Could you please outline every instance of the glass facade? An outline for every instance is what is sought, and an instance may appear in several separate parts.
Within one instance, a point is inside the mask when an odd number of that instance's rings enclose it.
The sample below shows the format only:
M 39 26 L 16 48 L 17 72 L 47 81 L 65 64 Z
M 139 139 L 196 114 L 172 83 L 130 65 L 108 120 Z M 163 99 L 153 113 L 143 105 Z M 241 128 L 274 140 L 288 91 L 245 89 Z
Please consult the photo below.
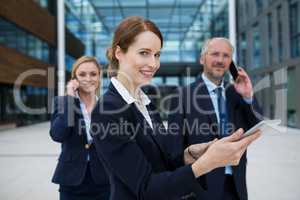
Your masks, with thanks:
M 273 60 L 273 47 L 272 43 L 273 44 L 272 40 L 273 40 L 272 20 L 272 13 L 269 13 L 267 19 L 268 23 L 267 21 L 268 25 L 268 49 L 269 55 L 268 53 L 269 60 L 269 64 L 272 64 Z
M 258 16 L 261 12 L 262 14 L 263 6 L 263 0 L 255 0 L 256 6 L 256 10 Z
M 296 121 L 297 116 L 296 114 L 297 100 L 294 94 L 296 90 L 297 92 L 296 71 L 295 67 L 290 67 L 287 72 L 287 81 L 288 79 L 287 86 L 287 123 L 289 126 L 296 127 L 297 119 Z
M 26 55 L 45 62 L 48 63 L 49 61 L 49 45 L 45 42 L 36 37 L 29 33 L 23 30 L 17 26 L 7 21 L 0 17 L 0 44 L 7 47 L 15 49 L 22 53 Z
M 25 55 L 41 61 L 45 63 L 50 63 L 50 49 L 49 45 L 45 42 L 26 31 L 0 17 L 0 45 L 14 49 L 21 53 Z M 30 124 L 34 122 L 45 121 L 48 117 L 47 113 L 41 114 L 29 114 L 21 110 L 16 99 L 13 94 L 13 84 L 8 84 L 0 83 L 0 112 L 1 110 L 0 119 L 0 124 L 15 123 L 17 126 L 22 125 Z M 28 107 L 33 108 L 45 107 L 47 104 L 47 88 L 42 88 L 27 86 L 22 86 L 20 91 L 23 104 Z
M 240 43 L 238 43 L 238 44 L 240 51 L 239 51 L 240 53 L 238 57 L 239 57 L 239 63 L 241 66 L 245 66 L 246 68 L 247 64 L 247 45 L 246 34 L 244 33 L 242 33 L 240 37 Z
M 48 119 L 47 113 L 39 114 L 31 114 L 21 109 L 20 102 L 16 102 L 17 98 L 13 94 L 13 85 L 7 84 L 0 84 L 0 125 L 8 123 L 14 123 L 18 126 L 20 126 L 34 123 L 44 121 Z M 26 107 L 33 109 L 37 109 L 44 108 L 46 109 L 47 101 L 47 88 L 40 88 L 28 86 L 22 86 L 20 92 L 21 99 L 22 103 Z
M 277 8 L 277 20 L 278 36 L 278 40 L 277 38 L 278 44 L 278 61 L 281 62 L 283 58 L 283 35 L 282 24 L 283 26 L 282 21 L 282 7 L 280 4 Z
M 217 36 L 228 37 L 228 0 L 207 0 L 203 1 L 185 0 L 159 0 L 142 1 L 124 0 L 120 1 L 114 0 L 65 0 L 65 14 L 66 26 L 74 36 L 81 40 L 85 47 L 85 55 L 97 56 L 105 71 L 107 66 L 106 51 L 110 44 L 114 30 L 121 20 L 129 16 L 136 15 L 148 18 L 155 22 L 162 32 L 164 39 L 164 45 L 161 56 L 161 66 L 172 66 L 169 70 L 160 70 L 152 82 L 167 93 L 177 85 L 185 85 L 194 81 L 199 74 L 200 69 L 189 76 L 182 69 L 186 68 L 191 63 L 198 63 L 201 47 L 206 39 Z M 238 55 L 238 63 L 251 71 L 261 71 L 261 74 L 255 74 L 254 80 L 258 80 L 273 73 L 264 71 L 264 65 L 271 67 L 282 64 L 289 56 L 297 59 L 300 55 L 300 0 L 285 0 L 281 1 L 273 0 L 264 1 L 260 0 L 237 0 L 238 19 L 237 35 Z M 19 52 L 33 58 L 56 66 L 57 50 L 46 42 L 5 19 L 0 17 L 0 45 L 15 49 Z M 0 98 L 1 120 L 11 113 L 15 114 L 21 112 L 12 105 L 12 101 L 8 99 L 12 89 L 9 85 L 2 83 L 0 88 L 3 93 Z M 45 98 L 45 88 L 36 88 L 28 86 L 22 86 L 22 94 L 24 99 L 33 99 L 34 104 L 41 106 L 40 102 L 35 102 L 34 98 Z M 56 1 L 35 0 L 40 6 L 47 9 L 54 16 L 56 12 Z M 71 55 L 66 55 L 66 69 L 69 73 L 75 60 Z M 102 94 L 107 89 L 109 82 L 107 74 L 103 72 L 102 85 Z M 267 93 L 263 93 L 262 98 L 267 99 Z M 293 116 L 291 108 L 287 116 Z M 275 110 L 274 105 L 267 110 Z M 285 47 L 290 47 L 286 52 Z M 285 22 L 288 16 L 289 22 Z M 291 41 L 285 41 L 288 37 Z
M 292 58 L 299 57 L 300 55 L 300 4 L 299 2 L 291 1 L 289 2 L 290 18 L 290 32 L 291 54 Z
M 14 85 L 0 82 L 0 124 L 14 123 L 18 126 L 29 124 L 36 122 L 44 121 L 48 119 L 47 107 L 48 89 L 41 87 L 35 87 L 27 85 L 22 85 L 20 91 L 21 99 L 17 100 L 13 93 Z M 13 49 L 22 54 L 29 57 L 43 62 L 55 66 L 57 61 L 57 49 L 46 42 L 20 27 L 4 18 L 0 17 L 0 45 L 6 47 Z M 42 114 L 31 113 L 21 109 L 23 103 L 25 107 L 33 109 L 45 108 L 47 110 Z M 70 71 L 75 59 L 66 53 L 65 62 L 67 71 Z M 48 8 L 48 1 L 42 0 L 37 1 L 37 3 L 44 8 Z
M 300 49 L 300 0 L 274 0 L 262 1 L 258 0 L 252 1 L 242 0 L 238 0 L 239 9 L 245 7 L 247 10 L 237 9 L 238 21 L 238 52 L 239 62 L 244 63 L 246 57 L 248 67 L 247 68 L 255 88 L 257 84 L 262 84 L 265 88 L 261 91 L 257 92 L 259 101 L 263 106 L 263 111 L 266 117 L 282 117 L 283 123 L 289 126 L 300 128 L 300 108 L 298 104 L 299 100 L 299 94 L 297 87 L 299 83 Z M 281 75 L 287 73 L 287 78 L 282 78 Z M 253 15 L 253 12 L 256 10 L 256 15 Z M 287 105 L 280 105 L 285 102 Z
M 96 56 L 101 64 L 106 64 L 105 50 L 109 44 L 111 35 L 109 34 L 105 25 L 104 26 L 101 19 L 99 13 L 96 13 L 94 6 L 89 0 L 67 0 L 65 5 L 66 17 L 65 15 L 66 25 L 71 32 L 84 43 L 85 47 L 85 55 Z
M 258 25 L 257 23 L 253 25 L 253 33 L 252 31 L 253 37 L 253 43 L 252 60 L 253 62 L 252 65 L 255 69 L 256 68 L 261 66 L 261 43 L 260 34 L 259 23 Z
M 33 0 L 40 5 L 42 7 L 47 9 L 48 7 L 48 0 Z
M 194 0 L 166 1 L 134 1 L 130 0 L 118 1 L 105 0 L 101 1 L 93 0 L 67 0 L 68 13 L 67 25 L 75 34 L 82 33 L 79 37 L 85 42 L 87 55 L 96 55 L 102 64 L 107 64 L 107 60 L 105 56 L 107 47 L 110 45 L 111 39 L 114 29 L 120 21 L 128 16 L 136 15 L 148 18 L 155 22 L 163 33 L 164 41 L 164 46 L 161 58 L 161 62 L 193 62 L 197 61 L 203 41 L 208 38 L 214 36 L 228 36 L 228 12 L 226 0 L 208 0 L 201 2 L 195 2 Z M 78 18 L 82 23 L 82 25 L 78 23 Z
M 191 0 L 185 0 L 173 1 L 165 0 L 159 1 L 155 0 L 147 1 L 135 1 L 129 0 L 117 1 L 105 0 L 101 1 L 93 0 L 66 0 L 66 24 L 70 31 L 76 35 L 84 44 L 86 48 L 85 54 L 96 56 L 104 68 L 104 72 L 107 66 L 106 49 L 110 46 L 113 33 L 117 25 L 125 18 L 129 16 L 135 15 L 148 18 L 155 22 L 163 34 L 164 44 L 161 55 L 161 65 L 166 64 L 171 66 L 178 63 L 183 63 L 182 66 L 175 65 L 174 70 L 181 72 L 178 68 L 185 68 L 184 63 L 193 63 L 198 62 L 201 47 L 206 39 L 216 36 L 228 37 L 228 4 L 227 0 L 207 0 L 202 2 Z M 163 92 L 169 92 L 168 87 L 172 88 L 175 85 L 184 85 L 189 83 L 196 78 L 195 72 L 190 79 L 186 74 L 175 74 L 170 71 L 169 73 L 157 74 L 153 81 L 154 84 L 160 87 L 164 87 Z M 102 81 L 102 89 L 101 93 L 105 92 L 109 83 L 109 79 L 105 72 Z

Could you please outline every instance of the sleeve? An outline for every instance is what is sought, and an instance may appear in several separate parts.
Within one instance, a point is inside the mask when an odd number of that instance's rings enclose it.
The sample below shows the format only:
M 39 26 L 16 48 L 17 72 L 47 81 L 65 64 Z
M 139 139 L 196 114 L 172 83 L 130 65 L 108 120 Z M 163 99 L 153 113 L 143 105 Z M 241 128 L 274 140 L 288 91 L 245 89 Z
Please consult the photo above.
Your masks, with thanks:
M 253 99 L 251 103 L 246 103 L 248 102 L 243 101 L 242 106 L 242 111 L 244 115 L 245 121 L 247 122 L 248 128 L 250 128 L 262 120 L 263 120 L 263 113 L 261 108 L 258 103 L 257 99 L 254 96 Z
M 116 179 L 124 185 L 139 199 L 147 200 L 154 199 L 161 200 L 178 198 L 189 193 L 202 191 L 201 187 L 194 176 L 191 166 L 189 165 L 181 167 L 173 171 L 166 171 L 159 173 L 154 173 L 150 164 L 146 158 L 141 148 L 137 143 L 134 137 L 131 137 L 134 135 L 132 127 L 125 130 L 122 126 L 126 123 L 130 123 L 130 114 L 127 109 L 114 113 L 103 111 L 101 113 L 97 112 L 98 106 L 94 110 L 92 116 L 92 126 L 91 133 L 94 138 L 94 142 L 98 155 L 109 172 Z M 109 105 L 104 105 L 104 107 L 113 107 L 112 103 Z
M 175 95 L 171 99 L 169 108 L 168 123 L 168 138 L 165 138 L 167 149 L 167 153 L 169 154 L 171 162 L 177 166 L 184 165 L 184 152 L 185 148 L 189 145 L 186 138 L 189 136 L 186 127 L 187 120 L 186 117 L 186 111 L 185 106 L 188 101 L 188 97 L 185 96 L 185 88 L 177 88 Z M 204 175 L 197 178 L 198 182 L 204 190 L 207 190 L 207 186 L 206 175 Z
M 71 135 L 73 126 L 74 126 L 75 115 L 74 104 L 75 98 L 70 96 L 60 96 L 54 98 L 53 106 L 52 111 L 50 122 L 50 135 L 53 140 L 57 142 L 63 142 Z
M 171 159 L 175 164 L 178 163 L 177 165 L 181 163 L 184 164 L 183 155 L 184 150 L 186 145 L 185 138 L 185 110 L 183 104 L 183 95 L 181 94 L 182 90 L 178 89 L 174 94 L 170 100 L 169 108 L 168 121 L 168 130 L 167 128 L 168 134 L 164 138 L 164 143 L 166 146 L 166 150 L 169 155 L 170 155 Z

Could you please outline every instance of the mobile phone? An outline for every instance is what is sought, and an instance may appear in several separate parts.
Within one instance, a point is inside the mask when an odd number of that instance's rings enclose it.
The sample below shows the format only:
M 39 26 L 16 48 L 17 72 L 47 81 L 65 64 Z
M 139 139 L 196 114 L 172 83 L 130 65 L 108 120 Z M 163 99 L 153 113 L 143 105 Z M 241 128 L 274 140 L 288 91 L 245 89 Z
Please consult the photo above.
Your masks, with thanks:
M 79 84 L 79 82 L 76 76 L 75 75 L 72 79 L 72 80 L 76 80 Z M 77 92 L 79 88 L 76 88 L 75 91 Z
M 236 80 L 238 76 L 238 69 L 235 64 L 233 60 L 230 65 L 229 70 L 233 78 L 233 80 Z

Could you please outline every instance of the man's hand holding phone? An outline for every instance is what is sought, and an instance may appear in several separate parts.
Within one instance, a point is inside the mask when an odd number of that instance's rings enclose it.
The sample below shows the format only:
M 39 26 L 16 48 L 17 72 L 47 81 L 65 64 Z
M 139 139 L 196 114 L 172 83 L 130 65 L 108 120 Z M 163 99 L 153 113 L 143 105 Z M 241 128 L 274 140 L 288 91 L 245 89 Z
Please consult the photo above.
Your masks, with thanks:
M 250 99 L 253 97 L 253 87 L 250 79 L 248 75 L 243 68 L 239 67 L 237 68 L 233 61 L 232 62 L 230 66 L 230 73 L 232 74 L 234 81 L 234 86 L 236 90 L 243 98 Z
M 67 83 L 66 90 L 67 95 L 71 96 L 75 96 L 76 94 L 77 89 L 78 91 L 79 85 L 79 81 L 77 79 L 73 79 L 71 80 Z

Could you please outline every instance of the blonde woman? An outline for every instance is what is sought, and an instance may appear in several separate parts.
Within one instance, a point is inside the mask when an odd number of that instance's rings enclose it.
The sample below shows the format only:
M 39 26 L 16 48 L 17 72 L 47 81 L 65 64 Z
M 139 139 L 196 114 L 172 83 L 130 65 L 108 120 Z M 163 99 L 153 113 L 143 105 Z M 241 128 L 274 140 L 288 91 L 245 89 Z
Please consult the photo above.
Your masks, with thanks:
M 101 67 L 94 57 L 83 56 L 76 61 L 73 65 L 71 75 L 71 80 L 67 83 L 66 90 L 66 95 L 61 97 L 56 97 L 54 101 L 54 110 L 51 117 L 51 121 L 50 134 L 53 140 L 62 144 L 62 149 L 54 175 L 52 181 L 59 185 L 60 200 L 109 200 L 109 183 L 108 178 L 100 161 L 97 157 L 92 137 L 89 132 L 90 124 L 91 112 L 95 105 L 98 97 L 100 82 Z

